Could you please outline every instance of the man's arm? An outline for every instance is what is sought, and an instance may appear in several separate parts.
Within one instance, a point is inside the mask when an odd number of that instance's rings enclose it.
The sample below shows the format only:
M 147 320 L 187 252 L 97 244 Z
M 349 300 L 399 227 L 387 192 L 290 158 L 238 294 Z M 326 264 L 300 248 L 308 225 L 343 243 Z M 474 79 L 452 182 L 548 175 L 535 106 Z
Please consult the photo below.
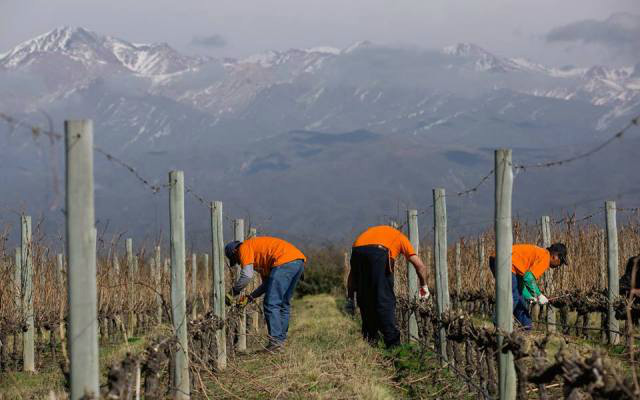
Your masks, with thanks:
M 253 277 L 254 272 L 253 265 L 249 264 L 241 268 L 240 275 L 234 284 L 232 290 L 233 295 L 236 296 L 246 287 Z
M 540 271 L 544 271 L 549 268 L 549 258 L 537 257 L 534 262 L 525 273 L 523 277 L 523 281 L 525 286 L 531 295 L 537 298 L 542 294 L 537 284 L 536 277 L 532 271 L 536 271 L 539 273 L 543 273 Z
M 420 282 L 420 286 L 423 286 L 427 284 L 427 268 L 420 258 L 414 254 L 408 258 L 408 261 L 414 266 Z
M 265 293 L 266 289 L 266 280 L 263 279 L 263 281 L 261 285 L 257 288 L 249 295 L 252 299 L 256 299 L 263 295 Z
M 534 295 L 536 297 L 540 296 L 541 292 L 537 284 L 537 283 L 536 279 L 534 275 L 531 271 L 527 271 L 524 275 L 523 278 L 524 284 L 530 293 Z

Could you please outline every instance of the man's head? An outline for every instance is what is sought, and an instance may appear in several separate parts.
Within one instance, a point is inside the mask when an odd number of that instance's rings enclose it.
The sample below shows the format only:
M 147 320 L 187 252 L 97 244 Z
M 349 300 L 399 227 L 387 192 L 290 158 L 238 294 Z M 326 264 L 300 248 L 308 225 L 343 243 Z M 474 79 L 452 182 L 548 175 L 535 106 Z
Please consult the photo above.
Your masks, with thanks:
M 225 246 L 225 255 L 229 260 L 229 265 L 232 266 L 237 264 L 238 262 L 238 249 L 242 242 L 238 241 L 233 241 L 228 243 Z
M 561 243 L 554 243 L 547 249 L 549 252 L 551 257 L 550 264 L 551 268 L 555 268 L 559 267 L 563 265 L 568 265 L 567 260 L 567 249 L 565 245 Z

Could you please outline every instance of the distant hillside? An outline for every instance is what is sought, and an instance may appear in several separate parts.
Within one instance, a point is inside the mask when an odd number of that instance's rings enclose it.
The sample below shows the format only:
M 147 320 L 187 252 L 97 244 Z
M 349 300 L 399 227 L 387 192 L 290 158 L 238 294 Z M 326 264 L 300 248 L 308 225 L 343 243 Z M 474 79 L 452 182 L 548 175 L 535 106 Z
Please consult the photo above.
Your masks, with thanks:
M 518 162 L 529 162 L 573 155 L 606 139 L 640 111 L 640 66 L 579 68 L 545 66 L 529 60 L 497 56 L 473 44 L 458 44 L 439 51 L 393 48 L 362 41 L 346 49 L 321 48 L 266 52 L 242 60 L 184 56 L 165 44 L 137 44 L 77 28 L 62 27 L 21 44 L 0 55 L 0 111 L 47 125 L 46 112 L 59 132 L 65 118 L 91 118 L 95 121 L 96 143 L 131 164 L 157 183 L 165 183 L 168 169 L 184 169 L 188 185 L 205 198 L 223 200 L 228 215 L 247 218 L 262 231 L 307 240 L 348 240 L 366 225 L 403 217 L 406 207 L 426 208 L 431 202 L 431 189 L 440 185 L 452 193 L 472 186 L 493 167 L 492 148 L 511 147 Z M 514 209 L 532 217 L 575 205 L 584 210 L 598 205 L 601 198 L 640 189 L 637 173 L 637 131 L 593 158 L 555 169 L 522 173 L 516 177 Z M 5 208 L 0 210 L 0 219 L 15 218 L 9 210 L 25 210 L 34 215 L 44 212 L 47 229 L 60 231 L 60 204 L 51 175 L 62 179 L 62 149 L 17 133 L 0 123 L 1 192 Z M 140 237 L 166 228 L 167 201 L 165 194 L 153 195 L 123 169 L 96 155 L 96 188 L 97 218 L 111 230 L 128 229 Z M 492 217 L 492 181 L 470 197 L 448 199 L 451 230 L 456 233 L 471 233 Z M 190 197 L 188 205 L 188 228 L 194 243 L 204 245 L 208 236 L 207 209 Z M 626 195 L 618 200 L 636 205 L 637 194 Z M 427 224 L 432 220 L 428 211 L 419 217 Z

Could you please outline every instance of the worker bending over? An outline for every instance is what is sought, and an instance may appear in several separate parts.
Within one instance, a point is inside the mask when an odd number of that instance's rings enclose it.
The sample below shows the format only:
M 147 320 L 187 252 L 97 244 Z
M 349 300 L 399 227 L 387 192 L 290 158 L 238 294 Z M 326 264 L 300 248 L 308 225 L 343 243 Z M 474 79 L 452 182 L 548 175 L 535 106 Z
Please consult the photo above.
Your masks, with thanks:
M 398 255 L 402 254 L 415 267 L 420 283 L 419 298 L 426 299 L 430 296 L 427 284 L 427 269 L 416 253 L 407 237 L 398 230 L 388 226 L 375 226 L 361 233 L 354 242 L 350 262 L 350 271 L 347 284 L 348 288 L 348 302 L 352 303 L 355 294 L 362 318 L 362 333 L 365 340 L 372 344 L 376 343 L 378 339 L 378 333 L 381 332 L 387 348 L 398 345 L 400 341 L 400 333 L 396 326 L 395 315 L 396 298 L 394 292 L 394 279 L 393 270 L 395 261 Z
M 300 277 L 302 275 L 306 258 L 303 253 L 290 243 L 274 237 L 261 236 L 249 239 L 243 242 L 236 241 L 228 243 L 225 247 L 225 254 L 229 260 L 231 265 L 240 264 L 241 272 L 232 289 L 232 296 L 238 296 L 252 279 L 255 270 L 262 276 L 262 284 L 245 298 L 240 300 L 241 303 L 250 302 L 265 294 L 263 306 L 269 337 L 268 350 L 273 351 L 280 350 L 286 341 L 288 331 L 290 314 L 290 302 Z
M 512 281 L 513 315 L 525 330 L 531 330 L 532 324 L 531 316 L 529 312 L 528 302 L 536 302 L 542 305 L 548 304 L 548 299 L 539 289 L 537 282 L 543 274 L 549 268 L 556 268 L 562 265 L 567 265 L 567 250 L 565 245 L 561 243 L 555 243 L 548 248 L 544 248 L 529 244 L 518 244 L 512 246 Z M 493 255 L 489 260 L 491 270 L 495 279 L 495 258 Z

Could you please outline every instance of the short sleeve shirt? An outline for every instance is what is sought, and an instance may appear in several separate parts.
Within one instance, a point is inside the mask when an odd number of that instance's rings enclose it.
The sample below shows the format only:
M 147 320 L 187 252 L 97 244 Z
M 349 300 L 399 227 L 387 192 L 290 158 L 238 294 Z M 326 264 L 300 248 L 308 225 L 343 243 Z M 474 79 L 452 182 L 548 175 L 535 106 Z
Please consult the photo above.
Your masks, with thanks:
M 390 226 L 384 225 L 379 226 L 375 226 L 368 229 L 359 235 L 353 245 L 353 247 L 357 247 L 371 245 L 379 245 L 388 249 L 390 258 L 395 259 L 399 254 L 403 254 L 407 258 L 417 254 L 409 240 L 402 232 Z

